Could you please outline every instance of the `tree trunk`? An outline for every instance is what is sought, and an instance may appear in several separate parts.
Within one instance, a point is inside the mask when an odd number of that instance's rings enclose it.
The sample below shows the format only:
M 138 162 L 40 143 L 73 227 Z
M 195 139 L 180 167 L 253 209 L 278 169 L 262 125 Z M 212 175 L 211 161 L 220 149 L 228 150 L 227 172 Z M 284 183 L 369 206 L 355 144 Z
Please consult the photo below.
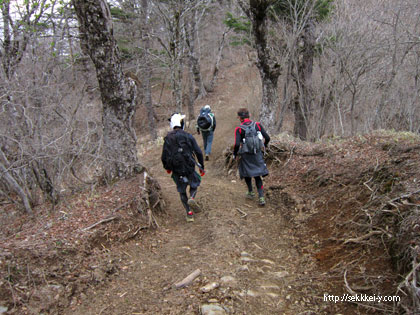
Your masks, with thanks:
M 209 85 L 207 90 L 210 92 L 214 91 L 214 89 L 215 83 L 218 77 L 219 72 L 220 62 L 222 57 L 222 53 L 224 48 L 225 43 L 225 39 L 226 35 L 229 31 L 229 29 L 227 29 L 223 32 L 222 37 L 218 48 L 218 52 L 216 58 L 215 64 L 213 68 L 212 75 Z
M 197 56 L 196 49 L 195 50 L 197 28 L 196 25 L 196 9 L 194 8 L 190 18 L 190 22 L 188 26 L 187 22 L 185 28 L 185 33 L 186 41 L 189 52 L 190 70 L 193 76 L 194 90 L 194 99 L 205 97 L 207 93 L 204 87 L 203 81 L 202 79 L 200 66 L 199 59 Z
M 3 36 L 2 45 L 2 51 L 0 52 L 0 56 L 2 60 L 2 65 L 7 79 L 11 78 L 22 59 L 31 38 L 36 32 L 40 21 L 45 15 L 45 10 L 48 9 L 51 4 L 49 0 L 31 1 L 27 1 L 26 5 L 20 4 L 18 13 L 14 12 L 10 12 L 10 4 L 18 1 L 9 0 L 7 1 L 0 1 L 0 8 L 2 12 L 3 28 L 1 32 Z
M 190 70 L 188 74 L 188 96 L 186 97 L 187 101 L 188 117 L 188 121 L 194 123 L 195 119 L 194 110 L 194 104 L 196 97 L 196 91 L 194 81 L 194 76 L 192 72 L 192 68 L 190 65 Z
M 278 78 L 281 73 L 281 67 L 270 55 L 267 39 L 267 28 L 268 10 L 272 2 L 267 0 L 263 1 L 259 0 L 250 0 L 249 2 L 250 6 L 248 11 L 246 11 L 252 23 L 252 30 L 257 52 L 257 66 L 259 70 L 262 84 L 262 100 L 259 119 L 266 129 L 271 130 L 275 127 L 275 120 L 277 109 L 278 96 L 277 87 Z
M 72 0 L 78 19 L 81 39 L 86 45 L 90 57 L 95 65 L 103 106 L 103 148 L 105 161 L 104 170 L 105 179 L 110 180 L 123 177 L 129 177 L 140 169 L 137 157 L 136 136 L 132 125 L 136 102 L 136 87 L 134 82 L 123 74 L 118 48 L 113 35 L 112 22 L 109 8 L 105 0 Z
M 150 131 L 151 139 L 153 140 L 157 139 L 157 132 L 156 127 L 155 114 L 152 101 L 152 94 L 150 81 L 152 69 L 149 55 L 150 51 L 150 43 L 148 17 L 149 14 L 148 9 L 148 0 L 142 0 L 142 39 L 144 51 L 143 60 L 144 64 L 143 83 L 143 89 L 145 105 L 147 112 L 148 122 Z
M 5 166 L 8 166 L 8 162 L 6 157 L 3 151 L 0 148 L 0 171 L 4 180 L 10 188 L 12 190 L 18 195 L 22 202 L 24 206 L 26 213 L 31 214 L 33 213 L 30 199 L 28 195 L 15 179 L 10 173 L 8 168 Z
M 262 105 L 260 111 L 260 119 L 261 123 L 269 129 L 275 127 L 276 123 L 276 113 L 278 98 L 278 92 L 277 85 L 278 77 L 274 78 L 268 76 L 260 70 L 260 74 L 262 82 Z
M 297 80 L 298 104 L 295 103 L 294 109 L 295 117 L 295 125 L 294 130 L 296 136 L 303 140 L 307 140 L 308 124 L 311 113 L 313 93 L 312 88 L 313 58 L 314 60 L 314 26 L 313 22 L 309 21 L 304 30 L 301 40 L 300 54 L 298 54 L 297 67 Z

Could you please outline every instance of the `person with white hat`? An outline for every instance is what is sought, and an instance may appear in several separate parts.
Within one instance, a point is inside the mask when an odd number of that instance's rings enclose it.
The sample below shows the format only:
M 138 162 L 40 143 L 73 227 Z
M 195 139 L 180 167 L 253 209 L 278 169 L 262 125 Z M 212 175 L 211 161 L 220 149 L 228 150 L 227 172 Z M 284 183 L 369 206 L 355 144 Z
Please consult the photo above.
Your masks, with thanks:
M 194 222 L 194 211 L 199 213 L 200 209 L 195 199 L 198 188 L 201 182 L 201 177 L 205 175 L 204 167 L 203 154 L 194 137 L 190 134 L 184 131 L 184 121 L 185 115 L 174 113 L 169 120 L 171 130 L 164 139 L 164 142 L 161 159 L 162 163 L 168 174 L 172 174 L 172 178 L 176 184 L 182 202 L 187 214 L 186 218 L 188 222 Z M 189 186 L 190 197 L 187 196 L 187 186 Z M 196 164 L 198 166 L 200 174 L 195 171 Z

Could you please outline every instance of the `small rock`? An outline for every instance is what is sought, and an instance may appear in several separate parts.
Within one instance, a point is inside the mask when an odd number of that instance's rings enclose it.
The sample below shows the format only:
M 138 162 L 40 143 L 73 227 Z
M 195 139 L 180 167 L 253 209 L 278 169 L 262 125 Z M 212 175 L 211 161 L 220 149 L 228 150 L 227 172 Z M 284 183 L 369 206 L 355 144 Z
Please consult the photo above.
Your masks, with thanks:
M 0 314 L 3 314 L 7 312 L 8 310 L 8 308 L 3 306 L 0 306 Z
M 209 292 L 214 289 L 219 287 L 219 283 L 215 282 L 211 282 L 213 283 L 210 283 L 201 288 L 200 290 L 205 293 L 208 292 Z
M 286 271 L 280 271 L 278 272 L 274 272 L 272 273 L 275 277 L 280 278 L 282 278 L 290 274 Z
M 268 259 L 262 259 L 261 262 L 269 264 L 275 265 L 275 262 L 272 261 Z
M 260 295 L 256 292 L 251 290 L 248 290 L 246 293 L 246 295 L 253 297 L 256 297 Z
M 273 298 L 277 298 L 280 296 L 278 294 L 271 292 L 267 292 L 266 295 L 271 297 Z
M 271 284 L 266 284 L 268 285 L 263 285 L 260 287 L 264 290 L 273 289 L 280 289 L 279 286 Z
M 226 313 L 226 312 L 221 306 L 213 304 L 204 304 L 200 306 L 201 310 L 201 314 L 204 315 L 225 315 Z
M 223 283 L 231 283 L 236 282 L 236 279 L 234 277 L 230 276 L 225 276 L 223 277 L 219 280 Z

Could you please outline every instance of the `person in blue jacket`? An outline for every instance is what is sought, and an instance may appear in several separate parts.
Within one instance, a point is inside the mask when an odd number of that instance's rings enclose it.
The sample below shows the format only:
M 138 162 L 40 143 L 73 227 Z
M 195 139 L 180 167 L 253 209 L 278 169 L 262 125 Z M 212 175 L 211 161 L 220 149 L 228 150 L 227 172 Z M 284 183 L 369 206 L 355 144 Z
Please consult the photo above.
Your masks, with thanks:
M 200 112 L 199 117 L 197 120 L 197 133 L 202 135 L 205 156 L 205 160 L 208 161 L 211 153 L 213 139 L 214 137 L 214 132 L 216 128 L 216 118 L 214 114 L 211 109 L 210 105 L 206 105 L 200 109 Z M 201 115 L 207 115 L 209 120 L 209 125 L 204 127 L 200 125 L 199 120 Z

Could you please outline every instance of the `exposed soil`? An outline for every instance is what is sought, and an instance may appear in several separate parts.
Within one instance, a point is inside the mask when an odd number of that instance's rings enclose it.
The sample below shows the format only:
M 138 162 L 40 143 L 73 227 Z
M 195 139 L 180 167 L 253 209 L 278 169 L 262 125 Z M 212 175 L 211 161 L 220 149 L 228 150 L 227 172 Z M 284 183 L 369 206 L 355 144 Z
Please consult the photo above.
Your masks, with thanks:
M 159 145 L 142 148 L 140 156 L 150 175 L 159 182 L 166 205 L 159 205 L 154 213 L 141 213 L 145 207 L 142 189 L 143 175 L 108 187 L 99 187 L 70 198 L 52 211 L 43 210 L 37 219 L 19 222 L 15 219 L 2 229 L 0 306 L 7 306 L 10 314 L 58 313 L 63 314 L 193 314 L 204 313 L 208 305 L 220 306 L 220 314 L 341 314 L 398 313 L 397 303 L 352 303 L 325 301 L 325 293 L 341 297 L 351 289 L 360 294 L 375 295 L 404 295 L 396 289 L 401 280 L 397 275 L 405 269 L 392 259 L 399 255 L 387 252 L 391 241 L 388 237 L 398 224 L 389 201 L 402 213 L 419 207 L 419 193 L 403 196 L 418 189 L 420 154 L 419 137 L 384 132 L 345 140 L 333 139 L 317 144 L 303 143 L 285 135 L 274 138 L 267 156 L 270 174 L 264 181 L 268 201 L 266 207 L 258 207 L 256 200 L 245 200 L 245 185 L 237 176 L 235 167 L 225 168 L 229 153 L 225 151 L 232 142 L 237 107 L 248 104 L 250 84 L 235 84 L 233 78 L 240 78 L 245 82 L 255 82 L 256 74 L 245 64 L 230 67 L 220 79 L 218 89 L 198 105 L 211 104 L 216 114 L 217 122 L 213 152 L 197 196 L 202 212 L 196 214 L 194 223 L 188 223 L 173 181 L 161 166 Z M 175 289 L 176 284 L 198 268 L 201 273 L 190 285 Z M 405 240 L 416 245 L 419 239 L 412 235 Z M 205 292 L 204 286 L 217 282 L 217 287 Z M 11 215 L 11 210 L 5 209 L 3 223 Z M 378 209 L 390 215 L 378 216 Z

